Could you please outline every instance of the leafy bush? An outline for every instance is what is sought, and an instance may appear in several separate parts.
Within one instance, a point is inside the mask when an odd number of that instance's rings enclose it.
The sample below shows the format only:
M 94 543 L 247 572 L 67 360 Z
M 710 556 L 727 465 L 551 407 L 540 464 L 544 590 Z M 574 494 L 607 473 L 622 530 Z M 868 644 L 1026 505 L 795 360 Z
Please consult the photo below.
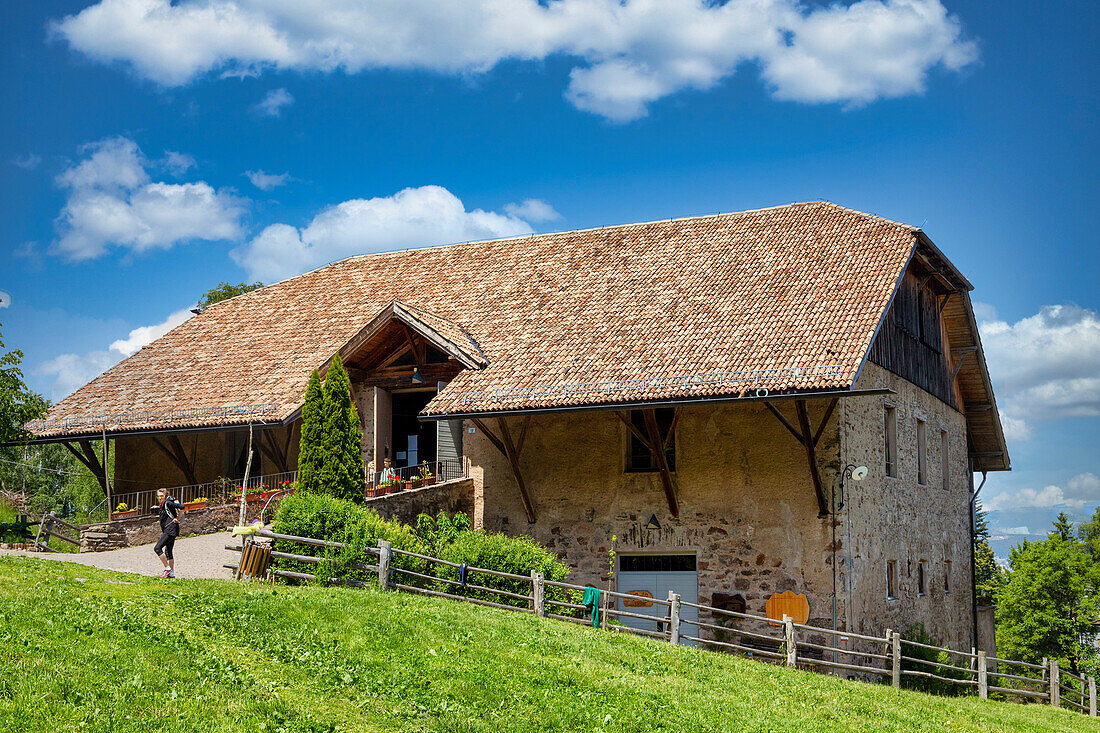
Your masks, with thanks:
M 456 539 L 458 535 L 471 529 L 471 523 L 469 517 L 465 513 L 459 512 L 449 516 L 446 511 L 440 511 L 435 518 L 424 513 L 417 516 L 415 532 L 427 548 L 427 554 L 433 557 L 440 557 L 441 552 Z
M 286 560 L 277 561 L 279 569 L 316 575 L 366 581 L 377 577 L 374 572 L 350 567 L 351 562 L 375 566 L 378 557 L 368 552 L 368 548 L 376 548 L 380 539 L 390 540 L 394 548 L 425 555 L 425 547 L 409 527 L 398 522 L 385 520 L 373 510 L 362 507 L 353 502 L 322 494 L 296 493 L 285 498 L 280 504 L 273 523 L 273 531 L 277 533 L 341 542 L 348 546 L 340 549 L 301 544 L 286 540 L 278 540 L 273 544 L 276 551 L 323 558 L 329 562 L 320 564 Z M 424 561 L 406 556 L 394 555 L 392 567 L 424 572 Z
M 941 664 L 960 664 L 947 653 L 906 643 L 911 641 L 934 646 L 941 646 L 940 642 L 927 633 L 922 622 L 909 627 L 902 637 L 902 655 Z M 965 694 L 968 688 L 964 686 L 927 678 L 902 675 L 902 687 L 942 696 L 956 696 Z M 945 678 L 962 680 L 971 679 L 970 675 L 960 670 L 950 669 L 926 663 L 914 662 L 902 659 L 901 664 L 902 670 L 926 672 Z
M 541 572 L 547 580 L 564 582 L 571 571 L 556 555 L 526 536 L 510 537 L 500 534 L 492 534 L 479 530 L 461 532 L 455 536 L 452 542 L 441 549 L 440 559 L 469 566 L 528 576 L 534 571 Z M 480 573 L 469 573 L 467 583 L 524 595 L 531 594 L 531 581 L 506 578 Z M 435 589 L 454 594 L 519 607 L 526 607 L 529 602 L 486 591 L 458 587 L 450 583 L 438 582 Z M 570 593 L 564 589 L 545 586 L 545 599 L 572 602 Z M 439 565 L 432 571 L 439 577 L 459 581 L 458 568 Z M 556 607 L 548 609 L 556 614 L 569 610 Z

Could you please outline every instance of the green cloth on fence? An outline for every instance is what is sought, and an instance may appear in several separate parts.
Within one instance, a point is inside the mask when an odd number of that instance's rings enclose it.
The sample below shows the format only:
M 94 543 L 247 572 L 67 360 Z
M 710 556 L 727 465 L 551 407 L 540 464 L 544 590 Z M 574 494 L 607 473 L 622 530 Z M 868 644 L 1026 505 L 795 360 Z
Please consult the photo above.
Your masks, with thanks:
M 598 629 L 600 622 L 600 607 L 601 593 L 600 589 L 590 586 L 585 588 L 583 596 L 582 603 L 590 609 L 593 627 Z

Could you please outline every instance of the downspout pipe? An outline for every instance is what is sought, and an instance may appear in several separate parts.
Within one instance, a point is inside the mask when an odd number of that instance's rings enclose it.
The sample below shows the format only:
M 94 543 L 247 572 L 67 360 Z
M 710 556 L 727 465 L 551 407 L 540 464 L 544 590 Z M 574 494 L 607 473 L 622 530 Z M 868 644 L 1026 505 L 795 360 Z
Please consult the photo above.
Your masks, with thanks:
M 972 490 L 970 500 L 970 521 L 969 532 L 971 549 L 970 554 L 972 599 L 972 623 L 973 645 L 976 651 L 978 647 L 978 624 L 976 590 L 976 566 L 974 554 L 975 546 L 976 504 L 979 495 L 987 479 L 988 473 L 983 470 L 981 482 L 977 488 Z M 969 483 L 973 488 L 973 472 L 969 471 Z

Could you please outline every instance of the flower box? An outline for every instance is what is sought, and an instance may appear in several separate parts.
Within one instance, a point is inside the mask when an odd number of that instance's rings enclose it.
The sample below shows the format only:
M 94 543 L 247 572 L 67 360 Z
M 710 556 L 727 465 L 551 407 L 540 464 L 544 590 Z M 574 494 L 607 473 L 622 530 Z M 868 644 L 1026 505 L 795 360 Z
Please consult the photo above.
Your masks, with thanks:
M 404 482 L 393 482 L 383 486 L 386 494 L 394 494 L 404 490 Z
M 423 477 L 422 480 L 423 486 L 431 486 L 435 484 L 437 480 L 435 476 L 431 476 Z
M 421 486 L 421 481 L 419 478 L 415 478 L 404 481 L 404 486 L 406 490 L 410 490 L 418 488 Z
M 265 497 L 264 493 L 250 493 L 245 496 L 246 503 L 251 504 L 260 502 L 265 501 Z
M 208 505 L 208 500 L 197 500 L 193 501 L 184 503 L 184 509 L 187 511 L 194 511 L 201 510 L 205 509 Z
M 120 520 L 125 519 L 132 518 L 137 516 L 138 510 L 136 509 L 126 510 L 128 511 L 118 512 L 111 512 L 111 520 Z
M 373 498 L 379 496 L 385 495 L 385 489 L 382 487 L 367 486 L 364 493 L 366 498 Z

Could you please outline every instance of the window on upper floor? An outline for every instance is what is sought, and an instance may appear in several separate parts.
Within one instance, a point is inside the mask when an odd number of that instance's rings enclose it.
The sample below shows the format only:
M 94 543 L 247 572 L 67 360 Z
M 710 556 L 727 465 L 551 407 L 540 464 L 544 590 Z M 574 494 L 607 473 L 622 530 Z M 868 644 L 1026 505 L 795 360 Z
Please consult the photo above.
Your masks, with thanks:
M 926 421 L 922 419 L 917 419 L 916 426 L 916 445 L 917 461 L 917 482 L 922 485 L 926 483 L 927 475 L 927 430 Z
M 926 593 L 926 562 L 922 560 L 918 562 L 917 569 L 917 584 L 918 596 L 924 596 Z
M 950 487 L 950 457 L 948 433 L 946 430 L 940 429 L 940 452 L 941 478 L 942 488 L 947 491 Z
M 885 472 L 887 476 L 893 477 L 897 477 L 897 457 L 896 410 L 894 406 L 890 405 L 886 405 L 884 410 L 885 462 Z
M 655 416 L 659 435 L 664 445 L 664 455 L 670 471 L 675 471 L 675 446 L 676 438 L 673 423 L 675 416 L 675 409 L 655 409 Z M 627 457 L 626 470 L 630 472 L 654 472 L 658 470 L 656 463 L 647 444 L 638 438 L 633 431 L 629 431 L 629 453 Z M 643 434 L 647 434 L 643 410 L 631 410 L 630 417 L 632 425 Z
M 886 591 L 888 600 L 897 598 L 897 560 L 888 560 L 886 567 Z
M 951 579 L 952 561 L 948 560 L 945 560 L 944 583 L 944 593 L 951 593 Z

